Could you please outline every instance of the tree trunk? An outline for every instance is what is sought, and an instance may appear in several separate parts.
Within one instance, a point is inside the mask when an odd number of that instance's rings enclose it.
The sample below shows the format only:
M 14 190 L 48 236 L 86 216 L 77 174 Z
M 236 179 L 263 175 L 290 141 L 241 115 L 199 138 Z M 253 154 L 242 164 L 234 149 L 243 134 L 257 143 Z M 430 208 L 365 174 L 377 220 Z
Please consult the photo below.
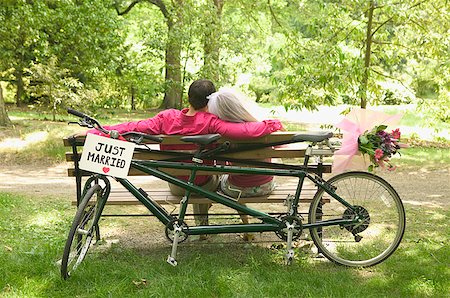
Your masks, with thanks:
M 3 89 L 1 83 L 0 85 L 0 126 L 10 126 L 11 124 L 11 122 L 6 111 L 4 99 L 3 94 Z
M 221 48 L 220 40 L 222 27 L 221 22 L 222 13 L 224 2 L 224 0 L 213 0 L 214 4 L 212 8 L 214 10 L 212 14 L 213 17 L 208 19 L 210 23 L 208 24 L 204 34 L 204 64 L 202 72 L 203 77 L 207 78 L 211 80 L 216 83 L 220 81 L 220 46 Z
M 180 40 L 176 37 L 181 33 L 181 29 L 183 22 L 181 14 L 175 14 L 174 18 L 173 13 L 169 11 L 162 0 L 147 0 L 147 2 L 157 6 L 163 15 L 165 17 L 168 29 L 168 33 L 165 62 L 166 66 L 165 76 L 166 88 L 164 99 L 160 107 L 161 108 L 175 108 L 178 102 L 181 102 L 182 87 L 181 76 L 181 49 Z M 115 9 L 119 15 L 127 14 L 136 5 L 146 0 L 134 0 L 129 4 L 127 8 L 122 11 L 120 9 L 118 1 L 114 2 Z M 182 9 L 183 4 L 183 0 L 176 0 L 175 2 L 174 9 Z
M 373 14 L 375 7 L 375 2 L 371 0 L 370 5 L 368 12 L 368 19 L 366 37 L 366 45 L 364 61 L 364 70 L 363 77 L 361 82 L 360 91 L 361 103 L 361 108 L 365 109 L 367 105 L 367 88 L 370 70 L 371 47 L 373 34 L 372 35 Z
M 135 104 L 135 97 L 136 89 L 132 84 L 131 86 L 131 110 L 135 110 L 136 109 Z
M 166 65 L 165 74 L 166 90 L 163 102 L 160 107 L 161 109 L 176 108 L 177 104 L 181 102 L 181 58 L 180 60 L 181 52 L 181 47 L 178 39 L 177 38 L 177 28 L 178 24 L 176 25 L 171 22 L 168 22 L 168 39 L 166 47 L 165 63 Z
M 18 106 L 18 107 L 22 105 L 24 93 L 24 89 L 23 74 L 22 69 L 17 69 L 14 74 L 16 79 L 16 96 L 15 94 L 16 102 L 16 106 Z

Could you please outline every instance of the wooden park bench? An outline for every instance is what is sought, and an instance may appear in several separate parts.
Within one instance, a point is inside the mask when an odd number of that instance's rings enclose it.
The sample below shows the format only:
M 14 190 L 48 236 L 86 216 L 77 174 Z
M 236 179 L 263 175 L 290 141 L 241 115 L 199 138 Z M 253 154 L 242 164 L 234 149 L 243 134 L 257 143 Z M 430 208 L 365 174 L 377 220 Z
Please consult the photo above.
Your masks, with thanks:
M 283 164 L 286 160 L 299 159 L 295 164 L 301 164 L 306 150 L 307 143 L 295 143 L 278 147 L 268 147 L 261 149 L 257 149 L 236 153 L 230 153 L 226 156 L 244 159 L 252 159 L 259 160 L 269 158 L 280 160 Z M 91 175 L 90 173 L 76 168 L 77 161 L 79 160 L 84 142 L 84 137 L 78 137 L 76 140 L 67 136 L 64 140 L 64 146 L 70 148 L 70 151 L 66 152 L 66 160 L 69 164 L 68 169 L 68 177 L 75 177 L 77 193 L 77 197 L 72 200 L 72 205 L 77 205 L 81 198 L 82 184 L 83 177 Z M 271 203 L 283 203 L 289 195 L 294 195 L 296 190 L 297 182 L 293 183 L 277 183 L 278 177 L 274 177 L 277 187 L 270 195 L 245 198 L 240 198 L 238 202 L 245 203 L 256 203 L 260 204 Z M 322 174 L 331 172 L 331 163 L 325 163 L 323 157 L 329 157 L 333 155 L 333 150 L 319 145 L 313 149 L 313 155 L 318 157 L 311 161 L 307 171 L 314 172 L 321 176 Z M 162 205 L 169 204 L 178 207 L 181 197 L 172 195 L 165 181 L 160 180 L 159 186 L 155 188 L 144 189 L 152 199 Z M 120 186 L 118 187 L 113 187 L 106 205 L 140 205 L 141 203 L 124 188 Z M 266 136 L 258 138 L 243 140 L 230 140 L 232 144 L 241 143 L 271 143 L 291 139 L 295 132 L 277 132 Z M 316 191 L 313 183 L 309 184 L 305 181 L 300 199 L 300 203 L 307 203 L 311 201 Z M 167 158 L 167 156 L 150 152 L 141 152 L 135 151 L 133 158 L 141 160 L 158 160 Z M 177 145 L 180 144 L 187 145 L 179 139 L 182 136 L 172 135 L 170 136 L 164 136 L 163 144 Z M 139 180 L 152 177 L 135 169 L 130 169 L 129 174 L 129 178 L 132 182 L 133 177 L 141 176 Z M 210 202 L 208 199 L 197 196 L 191 196 L 188 203 L 205 203 Z M 188 175 L 185 170 L 173 169 L 164 169 L 165 172 L 176 175 Z M 199 171 L 196 175 L 211 175 L 216 173 Z M 158 149 L 159 144 L 150 144 L 153 148 Z M 114 214 L 120 216 L 129 215 L 131 214 Z M 223 137 L 219 142 L 227 141 Z M 249 166 L 244 164 L 239 164 L 239 166 Z

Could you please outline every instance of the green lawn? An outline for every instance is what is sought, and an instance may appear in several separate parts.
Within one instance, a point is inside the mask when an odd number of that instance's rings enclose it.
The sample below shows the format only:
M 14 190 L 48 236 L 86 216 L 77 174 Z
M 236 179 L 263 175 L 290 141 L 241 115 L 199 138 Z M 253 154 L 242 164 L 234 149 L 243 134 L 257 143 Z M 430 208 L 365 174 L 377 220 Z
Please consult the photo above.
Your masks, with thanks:
M 347 268 L 333 264 L 328 261 L 315 261 L 311 257 L 300 255 L 292 266 L 283 265 L 281 253 L 256 245 L 234 244 L 199 244 L 180 247 L 177 268 L 166 264 L 165 260 L 171 249 L 168 245 L 142 247 L 120 243 L 113 245 L 111 249 L 89 253 L 87 258 L 70 279 L 66 281 L 61 280 L 57 263 L 61 257 L 66 235 L 75 210 L 68 205 L 67 201 L 56 198 L 39 198 L 0 193 L 0 271 L 0 297 L 102 297 L 106 296 L 117 297 L 301 297 L 446 297 L 450 290 L 450 249 L 448 236 L 450 232 L 448 224 L 449 212 L 442 209 L 423 210 L 422 208 L 406 205 L 408 221 L 406 234 L 398 250 L 385 262 L 374 267 L 365 269 Z M 123 226 L 124 232 L 133 231 L 133 222 L 145 221 L 145 218 L 131 219 L 128 224 Z M 108 218 L 102 222 L 103 227 L 115 226 L 117 219 Z M 136 237 L 147 237 L 144 233 Z
M 259 246 L 236 243 L 182 246 L 179 251 L 179 266 L 173 268 L 165 262 L 170 250 L 170 245 L 144 246 L 121 242 L 104 251 L 89 253 L 86 260 L 68 281 L 61 280 L 57 263 L 61 257 L 65 241 L 75 210 L 66 199 L 54 197 L 48 198 L 25 196 L 0 192 L 0 297 L 163 297 L 349 297 L 447 297 L 450 290 L 450 242 L 449 210 L 406 204 L 407 227 L 404 239 L 398 250 L 385 262 L 371 268 L 347 268 L 335 265 L 327 261 L 317 261 L 308 256 L 300 255 L 292 266 L 284 266 L 281 257 L 283 253 Z M 51 163 L 64 161 L 64 150 L 61 137 L 84 129 L 75 125 L 69 126 L 65 121 L 76 119 L 66 116 L 62 122 L 50 122 L 48 114 L 13 111 L 9 114 L 14 120 L 15 127 L 0 130 L 0 148 L 1 162 L 7 164 Z M 426 168 L 431 170 L 448 166 L 450 162 L 448 148 L 414 147 L 402 150 L 402 156 L 394 159 L 393 163 L 404 168 Z M 134 233 L 134 224 L 140 225 L 146 218 L 126 219 L 109 218 L 101 222 L 103 228 L 119 229 L 124 233 Z M 99 118 L 107 124 L 149 117 L 152 113 L 129 114 L 125 111 L 116 114 L 102 113 Z M 146 233 L 137 233 L 135 239 L 145 239 L 152 244 Z M 162 225 L 153 225 L 162 238 L 164 233 Z
M 449 147 L 438 148 L 430 147 L 411 147 L 409 148 L 404 148 L 400 150 L 401 155 L 396 155 L 392 160 L 393 163 L 403 168 L 419 168 L 437 169 L 450 166 L 450 151 Z

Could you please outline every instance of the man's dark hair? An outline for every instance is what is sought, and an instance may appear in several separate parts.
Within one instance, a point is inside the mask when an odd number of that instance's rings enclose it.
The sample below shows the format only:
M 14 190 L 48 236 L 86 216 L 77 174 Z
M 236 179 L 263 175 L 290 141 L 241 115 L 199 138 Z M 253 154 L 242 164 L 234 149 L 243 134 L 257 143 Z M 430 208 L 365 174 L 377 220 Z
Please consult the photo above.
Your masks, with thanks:
M 205 79 L 201 79 L 193 82 L 190 86 L 188 92 L 188 100 L 190 104 L 195 110 L 199 110 L 203 108 L 207 105 L 208 101 L 207 96 L 217 91 L 214 85 L 210 80 Z

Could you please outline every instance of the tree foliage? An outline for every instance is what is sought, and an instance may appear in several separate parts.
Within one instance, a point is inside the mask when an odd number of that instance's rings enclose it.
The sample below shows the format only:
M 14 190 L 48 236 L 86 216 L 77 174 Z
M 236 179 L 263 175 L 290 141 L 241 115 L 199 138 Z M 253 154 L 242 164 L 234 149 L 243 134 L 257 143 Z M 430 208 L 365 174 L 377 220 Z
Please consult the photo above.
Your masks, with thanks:
M 0 49 L 0 74 L 3 80 L 8 81 L 16 86 L 16 102 L 18 103 L 30 101 L 30 95 L 27 90 L 28 86 L 26 82 L 27 76 L 26 69 L 30 67 L 32 63 L 46 64 L 51 63 L 51 57 L 56 57 L 60 68 L 69 70 L 71 76 L 86 84 L 95 86 L 96 80 L 115 71 L 123 38 L 119 33 L 119 22 L 108 5 L 108 1 L 96 1 L 92 2 L 80 1 L 40 1 L 10 0 L 0 6 Z
M 66 90 L 65 101 L 81 91 L 96 90 L 96 98 L 90 99 L 90 104 L 105 107 L 181 107 L 187 85 L 193 80 L 201 77 L 212 79 L 218 87 L 224 85 L 237 85 L 254 95 L 258 101 L 270 101 L 283 104 L 288 108 L 314 109 L 321 104 L 331 105 L 343 103 L 362 106 L 380 104 L 417 103 L 423 111 L 432 111 L 433 116 L 446 121 L 450 118 L 448 110 L 450 84 L 450 13 L 448 0 L 370 0 L 322 0 L 318 1 L 264 0 L 249 1 L 239 0 L 151 0 L 51 1 L 6 0 L 0 7 L 0 73 L 2 80 L 15 85 L 17 102 L 48 98 L 49 103 L 54 103 L 54 97 L 42 94 L 42 90 L 60 84 L 61 90 Z M 40 78 L 36 67 L 56 71 L 51 84 Z M 69 78 L 81 86 L 62 87 Z
M 270 10 L 277 26 L 276 31 L 281 32 L 285 39 L 280 39 L 281 45 L 276 50 L 273 68 L 280 69 L 273 78 L 279 83 L 283 100 L 287 106 L 313 108 L 318 104 L 333 104 L 342 102 L 365 105 L 365 100 L 376 105 L 396 90 L 389 90 L 389 85 L 402 85 L 404 90 L 402 101 L 409 101 L 412 94 L 421 92 L 414 87 L 420 80 L 418 76 L 426 74 L 419 68 L 440 67 L 449 63 L 448 55 L 449 47 L 448 31 L 450 27 L 447 1 L 352 1 L 274 1 L 269 2 Z M 440 73 L 426 76 L 430 83 L 442 86 L 449 83 L 449 75 Z M 438 77 L 441 83 L 434 82 Z M 442 63 L 434 63 L 439 59 Z
M 53 120 L 56 121 L 56 115 L 59 110 L 66 105 L 73 106 L 82 106 L 83 102 L 89 102 L 90 98 L 95 97 L 96 93 L 95 90 L 87 90 L 81 82 L 76 78 L 69 75 L 69 69 L 62 69 L 58 67 L 58 61 L 56 57 L 51 57 L 46 64 L 33 63 L 27 72 L 31 81 L 35 83 L 29 87 L 30 95 L 37 99 L 38 103 L 51 107 Z

